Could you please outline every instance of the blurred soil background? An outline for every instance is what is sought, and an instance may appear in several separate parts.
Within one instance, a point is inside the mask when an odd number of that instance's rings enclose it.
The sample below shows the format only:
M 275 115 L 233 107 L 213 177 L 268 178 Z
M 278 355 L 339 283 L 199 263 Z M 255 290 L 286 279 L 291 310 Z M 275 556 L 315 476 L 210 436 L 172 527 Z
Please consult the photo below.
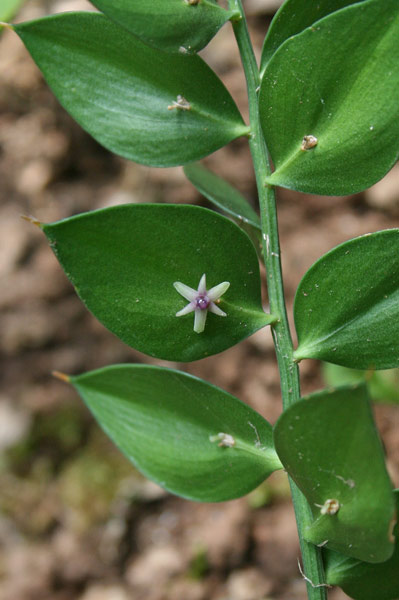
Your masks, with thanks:
M 278 472 L 249 496 L 229 503 L 202 505 L 175 498 L 146 480 L 123 458 L 99 429 L 71 387 L 51 377 L 52 369 L 74 374 L 110 364 L 125 362 L 160 364 L 183 369 L 235 394 L 274 423 L 281 411 L 279 383 L 270 330 L 265 330 L 216 357 L 185 365 L 153 360 L 125 346 L 90 315 L 76 296 L 39 229 L 20 219 L 21 213 L 48 222 L 93 209 L 125 203 L 150 202 L 208 204 L 185 179 L 181 169 L 149 169 L 112 156 L 82 131 L 60 107 L 16 35 L 7 31 L 0 37 L 0 378 L 0 600 L 306 600 L 305 586 L 297 565 L 299 550 L 286 475 Z M 280 190 L 278 203 L 287 300 L 290 311 L 296 286 L 308 267 L 322 254 L 339 243 L 360 234 L 399 225 L 399 167 L 365 194 L 343 198 L 311 196 Z M 227 85 L 243 113 L 247 115 L 245 86 L 230 26 L 226 26 L 203 54 Z M 256 192 L 247 144 L 239 140 L 209 157 L 206 163 L 255 202 Z M 377 419 L 387 452 L 389 469 L 396 487 L 399 483 L 399 407 L 376 406 Z M 246 0 L 253 40 L 259 54 L 267 25 L 279 1 Z M 59 11 L 90 8 L 84 0 L 29 0 L 18 18 L 24 20 Z M 324 385 L 317 362 L 304 361 L 300 367 L 305 394 Z M 331 591 L 331 600 L 348 598 L 339 590 Z

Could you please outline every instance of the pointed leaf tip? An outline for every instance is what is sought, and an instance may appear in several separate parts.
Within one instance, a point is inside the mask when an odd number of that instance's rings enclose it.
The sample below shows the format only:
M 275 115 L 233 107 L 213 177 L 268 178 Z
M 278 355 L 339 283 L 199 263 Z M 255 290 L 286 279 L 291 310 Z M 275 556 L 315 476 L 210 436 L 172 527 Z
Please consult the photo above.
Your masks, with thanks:
M 71 383 L 71 377 L 68 375 L 62 372 L 54 370 L 53 372 L 52 370 L 52 375 L 56 378 L 66 383 Z
M 20 215 L 22 219 L 40 228 L 42 228 L 43 224 L 37 219 L 31 216 L 27 216 L 27 215 L 22 214 Z

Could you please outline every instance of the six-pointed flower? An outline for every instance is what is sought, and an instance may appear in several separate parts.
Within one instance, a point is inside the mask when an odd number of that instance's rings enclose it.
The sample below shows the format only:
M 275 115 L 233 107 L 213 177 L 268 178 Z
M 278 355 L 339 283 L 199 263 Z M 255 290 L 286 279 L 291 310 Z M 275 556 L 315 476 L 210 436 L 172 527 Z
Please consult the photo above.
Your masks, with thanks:
M 224 317 L 228 315 L 220 309 L 215 303 L 227 290 L 230 286 L 230 282 L 223 282 L 213 287 L 209 290 L 206 289 L 206 275 L 202 274 L 197 290 L 194 289 L 180 282 L 174 282 L 174 286 L 178 293 L 188 300 L 189 304 L 175 314 L 179 317 L 194 311 L 194 331 L 200 333 L 204 331 L 208 310 L 216 315 Z

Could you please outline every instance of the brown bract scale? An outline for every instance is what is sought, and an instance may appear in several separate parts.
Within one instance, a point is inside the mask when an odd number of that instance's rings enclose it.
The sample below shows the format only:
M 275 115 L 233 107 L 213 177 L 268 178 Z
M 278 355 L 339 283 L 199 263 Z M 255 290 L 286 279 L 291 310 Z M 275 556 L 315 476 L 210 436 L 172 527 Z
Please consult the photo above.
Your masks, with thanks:
M 176 101 L 173 101 L 171 105 L 168 106 L 168 110 L 172 110 L 176 109 L 183 110 L 189 110 L 191 109 L 191 105 L 182 95 L 178 95 Z
M 311 149 L 317 145 L 318 144 L 318 140 L 315 136 L 311 135 L 305 135 L 303 138 L 301 146 L 301 150 L 304 151 Z
M 209 441 L 214 442 L 219 441 L 218 446 L 221 447 L 233 447 L 235 444 L 235 440 L 233 436 L 229 434 L 221 432 L 214 436 L 210 436 Z
M 321 506 L 320 513 L 323 515 L 336 515 L 340 508 L 340 504 L 338 500 L 334 499 L 327 499 L 322 507 Z

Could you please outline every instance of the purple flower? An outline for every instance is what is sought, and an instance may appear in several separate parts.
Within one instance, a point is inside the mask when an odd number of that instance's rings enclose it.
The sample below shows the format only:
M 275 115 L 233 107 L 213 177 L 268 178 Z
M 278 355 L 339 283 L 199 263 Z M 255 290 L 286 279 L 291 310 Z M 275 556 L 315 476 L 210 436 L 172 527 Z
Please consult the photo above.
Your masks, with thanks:
M 226 317 L 226 313 L 219 308 L 215 303 L 226 292 L 230 285 L 230 282 L 223 282 L 213 287 L 209 290 L 206 289 L 206 275 L 202 274 L 197 290 L 194 289 L 180 282 L 174 282 L 174 286 L 178 293 L 190 302 L 183 309 L 176 313 L 177 318 L 194 311 L 194 331 L 200 333 L 204 331 L 208 310 L 213 313 L 219 316 Z

